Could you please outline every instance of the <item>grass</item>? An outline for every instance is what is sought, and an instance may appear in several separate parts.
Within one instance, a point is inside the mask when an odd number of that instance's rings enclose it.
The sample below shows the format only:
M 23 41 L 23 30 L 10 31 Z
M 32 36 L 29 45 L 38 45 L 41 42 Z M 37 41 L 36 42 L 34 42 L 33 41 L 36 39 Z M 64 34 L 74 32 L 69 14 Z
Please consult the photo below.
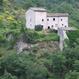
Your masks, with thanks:
M 36 42 L 43 41 L 58 41 L 58 37 L 59 38 L 57 34 L 57 33 L 54 32 L 46 33 L 43 31 L 38 31 L 28 30 L 29 33 L 31 38 L 35 40 L 33 41 L 38 41 Z
M 15 49 L 9 50 L 7 48 L 6 46 L 5 48 L 0 46 L 0 58 L 4 56 L 6 57 L 7 55 L 13 53 L 17 51 L 13 50 Z
M 55 33 L 50 33 L 46 35 L 41 35 L 43 36 L 36 40 L 41 41 L 57 41 L 58 39 L 58 35 Z

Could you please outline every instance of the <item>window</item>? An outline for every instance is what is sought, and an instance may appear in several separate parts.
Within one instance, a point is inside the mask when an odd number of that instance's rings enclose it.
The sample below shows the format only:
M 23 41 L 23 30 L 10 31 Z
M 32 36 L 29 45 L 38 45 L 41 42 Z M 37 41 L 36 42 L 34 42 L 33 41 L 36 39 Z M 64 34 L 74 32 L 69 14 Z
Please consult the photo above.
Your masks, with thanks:
M 62 22 L 62 19 L 61 20 Z
M 62 25 L 63 27 L 63 24 Z
M 44 19 L 41 20 L 44 21 Z
M 53 18 L 53 21 L 55 21 L 55 18 Z
M 48 26 L 48 29 L 50 29 L 50 26 Z
M 46 20 L 49 21 L 49 19 Z
M 67 27 L 66 24 L 65 27 Z
M 53 28 L 53 25 L 52 26 Z

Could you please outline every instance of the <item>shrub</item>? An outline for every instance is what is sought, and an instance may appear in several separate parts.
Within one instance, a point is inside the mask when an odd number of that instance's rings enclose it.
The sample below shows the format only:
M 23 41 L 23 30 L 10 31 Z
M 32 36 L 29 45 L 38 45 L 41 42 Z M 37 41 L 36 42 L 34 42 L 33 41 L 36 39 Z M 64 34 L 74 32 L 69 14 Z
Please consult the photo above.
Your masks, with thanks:
M 65 75 L 65 79 L 79 79 L 79 72 L 75 71 L 71 71 Z
M 32 54 L 26 54 L 28 53 L 24 54 L 24 53 L 17 55 L 19 54 L 13 53 L 8 54 L 6 57 L 2 57 L 0 61 L 1 62 L 0 66 L 3 67 L 3 70 L 7 70 L 5 71 L 11 74 L 6 75 L 10 77 L 10 79 L 16 79 L 11 77 L 13 76 L 10 75 L 13 75 L 17 77 L 19 79 L 47 79 L 47 71 L 46 67 L 42 64 L 41 64 L 38 62 L 37 61 L 35 58 L 36 57 Z M 5 77 L 5 73 L 4 72 L 4 76 L 3 78 L 3 74 L 1 77 L 4 79 L 8 79 L 6 78 L 4 78 Z
M 4 75 L 0 76 L 0 79 L 17 79 L 17 77 L 11 75 L 10 73 L 6 72 Z
M 36 31 L 41 31 L 43 29 L 43 25 L 36 25 L 35 28 Z
M 72 47 L 73 47 L 79 44 L 78 40 L 79 38 L 79 30 L 76 31 L 72 32 L 70 32 L 68 33 L 69 41 L 69 46 Z

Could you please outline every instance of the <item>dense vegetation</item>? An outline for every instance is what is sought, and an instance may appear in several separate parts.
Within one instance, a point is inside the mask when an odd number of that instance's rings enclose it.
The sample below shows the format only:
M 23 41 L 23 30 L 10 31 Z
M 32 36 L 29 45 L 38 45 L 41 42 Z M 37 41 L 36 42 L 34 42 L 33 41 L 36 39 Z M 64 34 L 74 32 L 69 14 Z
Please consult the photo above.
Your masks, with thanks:
M 47 49 L 43 49 L 43 53 L 41 50 L 38 54 L 38 50 L 36 47 L 29 51 L 25 51 L 19 54 L 18 55 L 14 48 L 13 47 L 18 39 L 22 36 L 23 36 L 24 41 L 30 43 L 34 43 L 42 41 L 58 41 L 58 37 L 56 33 L 48 33 L 48 35 L 45 35 L 42 30 L 42 32 L 33 31 L 31 30 L 27 30 L 25 27 L 25 18 L 24 20 L 26 10 L 30 7 L 43 7 L 47 9 L 49 13 L 50 12 L 65 12 L 69 13 L 69 26 L 71 26 L 75 27 L 79 29 L 79 0 L 0 0 L 0 79 L 79 79 L 79 30 L 72 32 L 68 32 L 68 34 L 69 40 L 67 40 L 65 46 L 64 51 L 59 51 L 51 52 Z M 9 38 L 8 35 L 9 34 L 10 34 L 14 37 L 13 38 Z
M 0 51 L 3 51 L 1 52 L 0 53 L 0 79 L 79 79 L 79 47 L 74 47 L 76 48 L 68 48 L 63 51 L 63 53 L 61 52 L 47 52 L 45 49 L 45 51 L 41 53 L 41 51 L 38 55 L 37 53 L 32 51 L 33 52 L 25 52 L 18 54 L 14 52 L 16 51 L 11 50 L 13 51 L 7 51 L 0 48 Z

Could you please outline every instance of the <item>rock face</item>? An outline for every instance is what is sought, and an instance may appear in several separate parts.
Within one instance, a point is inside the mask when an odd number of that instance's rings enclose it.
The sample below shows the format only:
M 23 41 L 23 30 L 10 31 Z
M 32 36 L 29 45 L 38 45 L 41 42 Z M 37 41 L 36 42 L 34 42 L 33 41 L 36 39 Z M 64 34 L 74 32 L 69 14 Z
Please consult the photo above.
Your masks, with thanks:
M 41 51 L 42 53 L 42 50 L 46 50 L 45 49 L 51 52 L 55 51 L 59 49 L 59 45 L 57 41 L 53 41 L 45 42 L 39 42 L 35 44 L 31 44 L 25 43 L 21 41 L 19 41 L 17 42 L 15 47 L 18 53 L 20 53 L 24 50 L 29 50 L 30 51 L 33 47 L 34 50 L 37 49 L 37 51 Z
M 31 45 L 27 43 L 21 42 L 23 41 L 19 41 L 17 42 L 15 47 L 18 53 L 22 52 L 24 50 L 29 50 L 31 47 Z
M 59 43 L 56 41 L 49 41 L 47 42 L 39 42 L 37 47 L 39 52 L 41 51 L 41 52 L 45 50 L 50 51 L 48 52 L 53 52 L 59 50 Z

